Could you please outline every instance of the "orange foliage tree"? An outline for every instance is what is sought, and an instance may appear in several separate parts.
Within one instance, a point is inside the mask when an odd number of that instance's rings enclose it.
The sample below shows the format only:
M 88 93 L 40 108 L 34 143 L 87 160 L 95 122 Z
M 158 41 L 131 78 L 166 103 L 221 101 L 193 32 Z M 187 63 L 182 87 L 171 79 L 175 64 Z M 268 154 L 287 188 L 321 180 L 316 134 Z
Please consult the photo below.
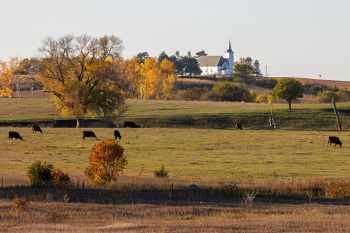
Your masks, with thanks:
M 0 60 L 0 97 L 13 97 L 13 91 L 12 87 L 14 76 L 15 71 L 17 66 L 18 66 L 18 61 L 16 58 L 12 58 L 7 62 L 1 62 Z
M 103 141 L 97 144 L 93 147 L 89 157 L 89 164 L 85 171 L 85 173 L 93 184 L 100 185 L 106 185 L 112 182 L 117 182 L 119 175 L 123 170 L 127 164 L 126 156 L 124 154 L 124 149 L 114 140 L 106 140 L 108 141 Z

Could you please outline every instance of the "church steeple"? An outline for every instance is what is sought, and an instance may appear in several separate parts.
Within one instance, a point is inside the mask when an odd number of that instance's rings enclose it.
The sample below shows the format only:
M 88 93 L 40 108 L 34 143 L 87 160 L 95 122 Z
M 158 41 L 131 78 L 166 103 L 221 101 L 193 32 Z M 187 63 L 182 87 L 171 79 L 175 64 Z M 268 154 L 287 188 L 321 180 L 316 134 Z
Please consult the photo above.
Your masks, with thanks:
M 234 53 L 232 48 L 231 41 L 229 41 L 229 45 L 227 51 L 225 53 L 224 57 L 226 60 L 228 64 L 229 75 L 230 73 L 231 75 L 234 71 Z
M 231 41 L 229 41 L 229 47 L 227 51 L 228 52 L 230 53 L 233 52 L 231 44 Z

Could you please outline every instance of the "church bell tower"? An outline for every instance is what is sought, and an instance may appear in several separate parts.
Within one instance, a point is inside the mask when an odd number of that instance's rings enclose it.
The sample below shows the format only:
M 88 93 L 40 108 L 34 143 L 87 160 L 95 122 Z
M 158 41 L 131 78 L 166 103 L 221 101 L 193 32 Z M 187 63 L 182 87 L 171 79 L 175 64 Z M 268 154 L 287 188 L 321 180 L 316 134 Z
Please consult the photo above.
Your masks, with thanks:
M 231 73 L 232 75 L 234 71 L 234 53 L 232 49 L 231 42 L 230 40 L 229 42 L 229 46 L 226 52 L 225 53 L 224 58 L 228 61 L 229 67 L 229 69 Z

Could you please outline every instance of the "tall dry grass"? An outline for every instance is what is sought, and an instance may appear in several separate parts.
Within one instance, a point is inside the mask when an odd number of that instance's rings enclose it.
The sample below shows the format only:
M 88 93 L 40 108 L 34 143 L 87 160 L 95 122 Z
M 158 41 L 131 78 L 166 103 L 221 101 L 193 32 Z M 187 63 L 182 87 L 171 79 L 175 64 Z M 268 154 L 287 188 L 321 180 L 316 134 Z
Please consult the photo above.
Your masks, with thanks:
M 315 205 L 258 204 L 249 212 L 243 211 L 239 204 L 235 205 L 146 205 L 141 204 L 123 205 L 70 204 L 60 203 L 44 203 L 32 202 L 25 211 L 18 215 L 11 214 L 11 202 L 5 201 L 0 201 L 0 231 L 5 233 L 22 232 L 63 232 L 67 233 L 76 232 L 174 232 L 210 233 L 215 232 L 349 232 L 350 228 L 347 220 L 350 216 L 350 210 L 348 206 Z

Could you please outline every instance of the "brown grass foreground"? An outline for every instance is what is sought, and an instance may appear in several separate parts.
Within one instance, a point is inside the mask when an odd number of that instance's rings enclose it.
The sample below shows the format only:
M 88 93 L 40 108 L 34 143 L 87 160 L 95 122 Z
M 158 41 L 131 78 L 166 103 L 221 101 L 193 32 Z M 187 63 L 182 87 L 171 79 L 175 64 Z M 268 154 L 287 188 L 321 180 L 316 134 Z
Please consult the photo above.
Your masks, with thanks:
M 10 201 L 0 201 L 0 231 L 5 233 L 20 232 L 133 232 L 199 232 L 203 233 L 210 232 L 350 232 L 348 221 L 350 214 L 350 207 L 346 206 L 322 205 L 312 205 L 308 204 L 300 205 L 274 205 L 258 204 L 249 212 L 243 211 L 240 205 L 180 205 L 176 206 L 135 204 L 129 205 L 108 205 L 86 204 L 56 203 L 45 203 L 31 202 L 22 213 L 13 213 Z

